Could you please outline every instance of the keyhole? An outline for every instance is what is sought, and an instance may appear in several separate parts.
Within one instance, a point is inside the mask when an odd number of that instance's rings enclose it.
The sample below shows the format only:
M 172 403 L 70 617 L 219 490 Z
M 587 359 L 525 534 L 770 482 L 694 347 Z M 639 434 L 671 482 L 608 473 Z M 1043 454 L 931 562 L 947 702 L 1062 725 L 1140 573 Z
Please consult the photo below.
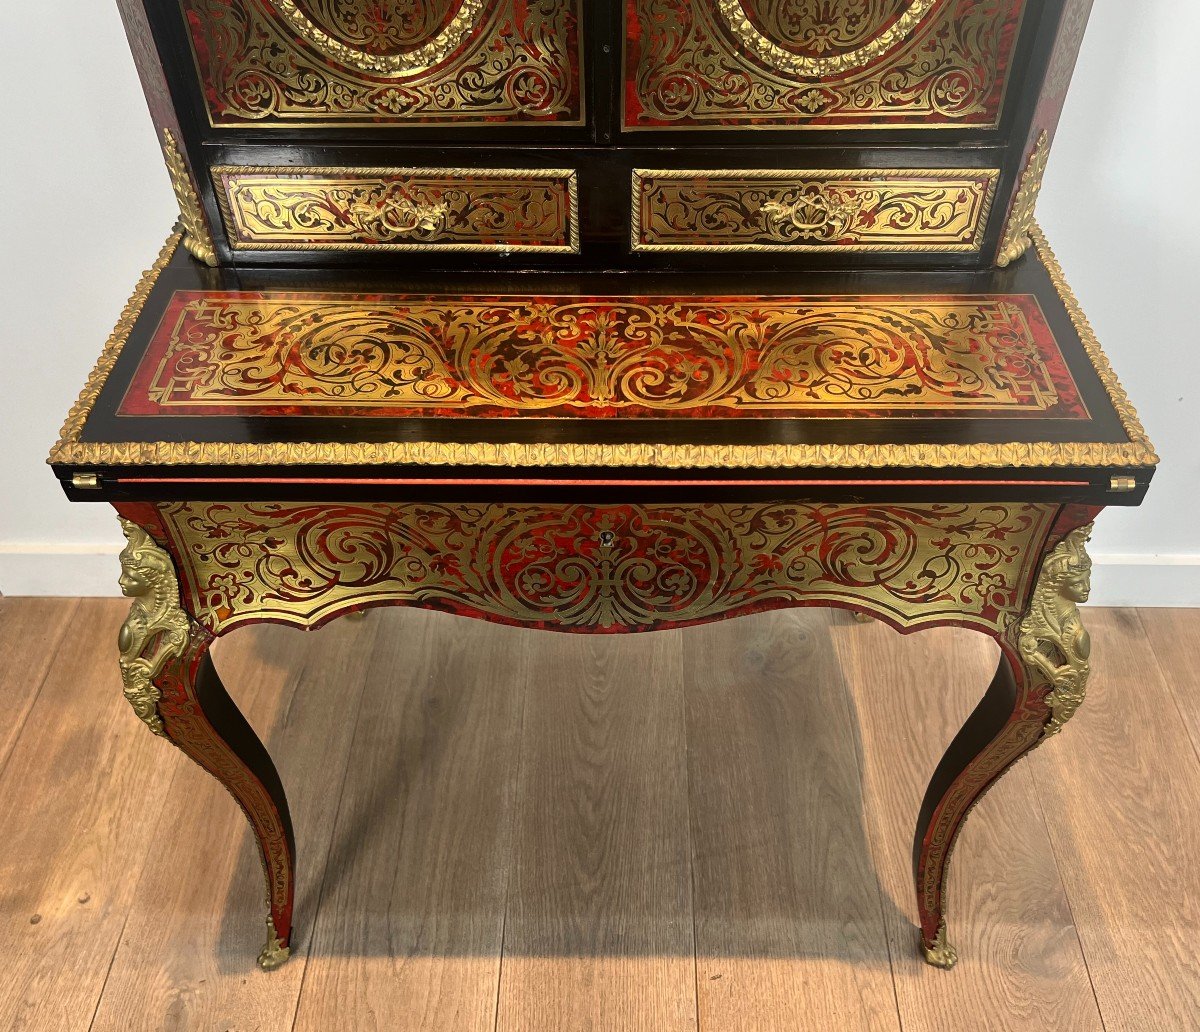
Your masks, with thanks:
M 611 546 L 615 541 L 615 534 L 611 531 L 601 531 L 599 537 L 600 543 L 604 546 Z

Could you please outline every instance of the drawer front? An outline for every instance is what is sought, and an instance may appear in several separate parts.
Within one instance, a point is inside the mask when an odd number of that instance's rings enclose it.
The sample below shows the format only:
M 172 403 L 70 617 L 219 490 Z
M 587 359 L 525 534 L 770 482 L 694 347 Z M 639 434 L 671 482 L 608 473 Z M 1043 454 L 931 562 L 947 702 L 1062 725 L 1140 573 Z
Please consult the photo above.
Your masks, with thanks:
M 227 236 L 233 251 L 443 251 L 579 253 L 578 177 L 572 169 L 525 169 L 277 168 L 218 166 L 211 171 Z
M 757 128 L 880 129 L 913 128 L 992 128 L 998 124 L 1026 0 L 729 0 L 626 0 L 626 93 L 624 121 L 628 130 Z
M 581 0 L 180 0 L 209 119 L 213 126 L 277 128 L 327 126 L 553 124 L 583 124 Z
M 1000 170 L 637 170 L 633 174 L 632 249 L 639 252 L 668 251 L 881 251 L 978 252 L 985 233 Z

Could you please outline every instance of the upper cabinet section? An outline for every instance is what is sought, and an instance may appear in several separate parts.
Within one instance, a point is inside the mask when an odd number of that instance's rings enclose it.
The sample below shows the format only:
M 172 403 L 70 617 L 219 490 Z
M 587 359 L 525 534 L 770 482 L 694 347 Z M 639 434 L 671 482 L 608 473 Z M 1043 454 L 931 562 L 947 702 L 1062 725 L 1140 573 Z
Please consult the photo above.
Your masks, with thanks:
M 181 5 L 209 123 L 218 128 L 304 129 L 321 127 L 482 126 L 546 124 L 575 127 L 585 122 L 582 76 L 581 0 L 175 0 Z
M 724 128 L 858 130 L 885 129 L 993 129 L 1000 123 L 1026 0 L 626 0 L 624 127 L 627 131 L 708 130 Z

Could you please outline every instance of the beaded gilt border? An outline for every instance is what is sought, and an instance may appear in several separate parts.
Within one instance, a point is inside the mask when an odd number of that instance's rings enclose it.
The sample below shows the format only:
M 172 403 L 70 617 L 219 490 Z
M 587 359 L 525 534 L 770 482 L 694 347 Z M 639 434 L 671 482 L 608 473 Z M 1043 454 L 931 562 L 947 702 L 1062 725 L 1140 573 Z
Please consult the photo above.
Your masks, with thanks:
M 49 456 L 50 464 L 112 466 L 212 465 L 216 466 L 401 465 L 507 467 L 805 468 L 988 468 L 1154 466 L 1159 460 L 1132 405 L 1119 382 L 1040 227 L 1030 230 L 1036 248 L 1129 439 L 1128 443 L 883 444 L 673 445 L 662 444 L 379 442 L 345 443 L 295 442 L 247 443 L 203 442 L 84 442 L 79 439 L 86 421 L 156 281 L 180 244 L 181 234 L 176 230 L 135 290 Z

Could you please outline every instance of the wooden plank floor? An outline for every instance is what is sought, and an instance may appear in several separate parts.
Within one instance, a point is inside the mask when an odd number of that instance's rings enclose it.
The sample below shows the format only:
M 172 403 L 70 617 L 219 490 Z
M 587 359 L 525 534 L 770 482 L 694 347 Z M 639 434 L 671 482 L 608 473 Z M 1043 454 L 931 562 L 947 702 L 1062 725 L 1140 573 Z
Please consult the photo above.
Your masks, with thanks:
M 121 698 L 113 638 L 126 607 L 121 601 L 0 600 L 0 1029 L 485 1032 L 765 1032 L 806 1030 L 1176 1032 L 1200 1027 L 1200 678 L 1200 611 L 1091 610 L 1096 659 L 1090 702 L 1062 736 L 1014 770 L 976 811 L 954 859 L 951 929 L 964 961 L 950 975 L 926 967 L 916 956 L 908 851 L 921 792 L 941 752 L 988 683 L 996 649 L 981 635 L 944 630 L 908 637 L 834 613 L 798 610 L 665 634 L 596 638 L 513 630 L 412 611 L 389 609 L 309 635 L 281 628 L 249 628 L 218 644 L 216 658 L 228 686 L 273 752 L 291 799 L 299 846 L 298 927 L 293 961 L 269 976 L 253 967 L 263 931 L 260 874 L 243 818 L 217 784 L 142 727 Z

